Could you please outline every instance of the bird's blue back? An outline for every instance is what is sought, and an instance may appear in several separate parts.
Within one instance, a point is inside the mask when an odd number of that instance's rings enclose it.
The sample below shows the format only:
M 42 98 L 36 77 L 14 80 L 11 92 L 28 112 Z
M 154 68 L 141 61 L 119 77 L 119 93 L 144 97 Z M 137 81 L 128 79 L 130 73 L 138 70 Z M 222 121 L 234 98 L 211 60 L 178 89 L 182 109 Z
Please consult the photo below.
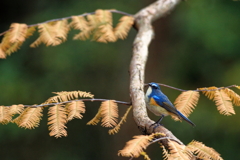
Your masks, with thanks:
M 147 97 L 152 98 L 156 101 L 156 102 L 158 105 L 162 107 L 168 111 L 176 114 L 176 115 L 178 114 L 176 109 L 172 103 L 171 102 L 166 95 L 161 92 L 160 88 L 158 89 L 152 89 L 152 91 L 150 95 Z

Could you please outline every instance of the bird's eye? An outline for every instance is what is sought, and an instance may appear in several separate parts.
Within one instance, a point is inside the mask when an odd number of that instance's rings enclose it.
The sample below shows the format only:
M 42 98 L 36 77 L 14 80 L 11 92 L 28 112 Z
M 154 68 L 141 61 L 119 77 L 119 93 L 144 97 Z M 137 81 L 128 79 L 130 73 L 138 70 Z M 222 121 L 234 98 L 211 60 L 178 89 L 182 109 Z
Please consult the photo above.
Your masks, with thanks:
M 155 85 L 151 86 L 155 89 L 159 88 Z
M 154 83 L 149 83 L 149 87 L 150 86 L 154 89 L 159 89 L 159 88 L 158 84 Z

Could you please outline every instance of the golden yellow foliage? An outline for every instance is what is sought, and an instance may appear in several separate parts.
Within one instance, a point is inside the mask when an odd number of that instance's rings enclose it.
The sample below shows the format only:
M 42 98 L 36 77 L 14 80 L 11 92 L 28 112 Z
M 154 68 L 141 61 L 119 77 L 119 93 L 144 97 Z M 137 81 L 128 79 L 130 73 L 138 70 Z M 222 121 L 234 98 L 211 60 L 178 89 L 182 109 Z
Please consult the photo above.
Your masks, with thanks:
M 87 20 L 86 22 L 86 19 L 82 16 L 72 16 L 72 22 L 69 24 L 75 29 L 77 29 L 81 31 L 81 32 L 75 35 L 73 39 L 75 40 L 79 39 L 81 40 L 85 40 L 90 38 L 91 30 L 90 26 L 89 25 Z
M 167 150 L 164 145 L 160 145 L 161 149 L 162 147 L 163 153 L 163 159 L 166 160 L 168 159 L 169 154 Z
M 66 20 L 57 21 L 55 25 L 54 26 L 56 34 L 55 36 L 58 42 L 57 46 L 58 45 L 67 40 L 67 35 L 69 31 L 68 21 L 65 19 Z
M 201 91 L 202 90 L 210 90 L 208 91 L 203 91 L 201 92 L 211 100 L 213 100 L 215 96 L 215 93 L 217 89 L 217 87 L 213 86 L 212 87 L 204 88 L 199 88 L 197 89 Z
M 67 114 L 67 120 L 69 121 L 75 118 L 82 119 L 83 115 L 82 117 L 81 113 L 85 113 L 85 107 L 84 102 L 80 101 L 73 101 L 71 102 L 66 104 Z
M 232 90 L 228 88 L 224 88 L 223 90 L 229 97 L 233 103 L 234 105 L 239 106 L 240 106 L 240 96 Z
M 231 100 L 228 95 L 223 91 L 225 90 L 217 90 L 216 92 L 215 90 L 215 95 L 214 99 L 215 103 L 217 106 L 217 108 L 221 114 L 229 116 L 230 115 L 235 114 L 235 113 L 234 109 L 230 100 Z
M 168 157 L 168 160 L 191 160 L 192 155 L 193 156 L 192 154 L 187 152 L 185 149 L 185 145 L 181 145 L 178 143 L 174 141 L 169 140 L 168 142 L 169 148 L 169 153 L 167 157 Z
M 134 18 L 130 16 L 124 16 L 118 21 L 120 21 L 117 25 L 115 29 L 114 27 L 114 33 L 117 38 L 124 39 L 126 38 L 128 33 L 130 29 L 134 23 Z
M 132 140 L 128 141 L 123 149 L 118 152 L 118 156 L 119 155 L 126 157 L 132 157 L 136 158 L 140 156 L 144 149 L 146 149 L 150 142 L 151 138 L 151 136 L 140 135 L 138 136 L 134 136 Z
M 18 105 L 14 105 L 10 106 L 9 110 L 9 114 L 11 115 L 20 114 L 22 113 L 24 109 L 24 105 L 20 104 Z
M 42 112 L 43 108 L 41 107 L 33 108 L 29 107 L 27 108 L 15 119 L 12 121 L 14 122 L 20 127 L 26 128 L 29 129 L 35 129 L 33 128 L 38 127 L 40 121 L 42 116 Z
M 61 105 L 54 105 L 56 106 L 49 107 L 48 115 L 49 115 L 48 119 L 48 123 L 50 132 L 49 135 L 51 136 L 55 136 L 57 138 L 64 136 L 67 136 L 66 126 L 65 125 L 67 122 L 67 114 L 66 109 Z
M 105 43 L 110 42 L 115 42 L 117 40 L 113 31 L 112 22 L 112 13 L 106 10 L 96 10 L 95 14 L 96 16 L 97 22 L 98 20 L 100 24 L 95 32 L 94 37 L 94 38 L 97 42 L 101 42 Z
M 8 36 L 10 44 L 11 43 L 20 42 L 24 42 L 26 37 L 28 26 L 26 24 L 12 23 L 10 27 L 10 31 L 8 32 L 9 34 Z
M 55 46 L 60 44 L 66 40 L 67 38 L 67 34 L 69 30 L 68 23 L 68 21 L 66 20 L 60 20 L 62 21 L 57 21 L 54 23 L 47 23 L 39 24 L 38 27 L 40 35 L 40 37 L 34 42 L 29 46 L 34 47 L 36 47 L 40 45 L 42 43 L 46 44 L 46 46 Z
M 195 154 L 196 154 L 196 157 L 200 159 L 209 160 L 224 160 L 219 156 L 221 155 L 212 148 L 206 146 L 202 143 L 197 141 L 193 141 L 191 142 L 186 146 L 186 150 L 190 151 Z
M 8 55 L 9 55 L 14 52 L 18 50 L 27 37 L 28 27 L 26 24 L 12 23 L 9 30 L 8 31 L 4 36 L 4 38 L 2 40 L 0 47 L 0 58 L 5 58 L 7 54 Z
M 52 92 L 58 95 L 56 96 L 50 97 L 46 102 L 45 100 L 44 104 L 54 103 L 61 102 L 69 101 L 75 99 L 77 99 L 83 97 L 87 97 L 92 98 L 95 96 L 89 92 L 79 91 L 63 91 L 61 92 Z
M 24 106 L 21 104 L 17 105 L 13 105 L 9 107 L 4 106 L 0 106 L 0 123 L 5 124 L 9 123 L 10 121 L 11 123 L 12 117 L 13 115 L 17 114 L 21 114 L 24 109 Z
M 185 91 L 187 92 L 182 92 L 177 98 L 174 103 L 176 108 L 181 112 L 187 117 L 193 112 L 193 110 L 197 104 L 199 99 L 199 92 L 195 91 Z
M 117 125 L 118 117 L 118 107 L 114 100 L 108 100 L 103 102 L 102 101 L 100 108 L 101 115 L 102 119 L 102 124 L 100 124 L 104 127 L 113 127 Z
M 8 112 L 9 112 L 9 107 L 1 106 L 0 107 L 0 123 L 5 124 L 9 123 L 11 121 L 12 117 Z
M 101 115 L 101 108 L 99 108 L 97 113 L 94 118 L 90 120 L 87 124 L 88 125 L 97 125 L 99 123 L 102 116 Z
M 45 22 L 32 25 L 28 25 L 24 24 L 16 23 L 11 24 L 10 28 L 8 31 L 1 33 L 5 36 L 0 44 L 0 58 L 6 58 L 6 56 L 18 50 L 25 40 L 34 33 L 36 27 L 40 35 L 29 47 L 37 47 L 42 43 L 48 46 L 55 46 L 60 44 L 67 40 L 67 35 L 71 27 L 75 29 L 80 30 L 80 33 L 76 34 L 73 39 L 86 40 L 90 38 L 95 41 L 104 43 L 117 41 L 118 38 L 122 39 L 126 38 L 127 35 L 134 22 L 134 18 L 131 16 L 123 16 L 120 21 L 115 28 L 113 28 L 112 15 L 112 10 L 103 10 L 99 9 L 95 11 L 95 14 L 89 13 L 77 16 L 68 17 L 59 19 L 51 20 Z M 68 25 L 68 19 L 71 19 L 71 23 Z M 87 15 L 87 20 L 83 17 Z
M 130 106 L 127 110 L 124 115 L 121 119 L 121 120 L 114 128 L 109 130 L 108 132 L 111 136 L 112 135 L 116 133 L 118 133 L 119 129 L 120 131 L 120 126 L 124 123 L 122 122 L 126 122 L 126 120 L 127 116 L 132 108 L 132 106 Z

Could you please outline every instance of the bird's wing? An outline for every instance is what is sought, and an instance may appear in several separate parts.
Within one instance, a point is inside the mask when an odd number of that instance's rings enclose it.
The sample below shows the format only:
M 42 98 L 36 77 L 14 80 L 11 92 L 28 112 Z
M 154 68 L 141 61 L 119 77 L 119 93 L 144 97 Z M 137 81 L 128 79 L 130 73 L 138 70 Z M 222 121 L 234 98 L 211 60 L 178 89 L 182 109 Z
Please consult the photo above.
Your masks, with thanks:
M 178 115 L 177 111 L 175 107 L 173 105 L 168 99 L 159 97 L 157 96 L 153 96 L 152 98 L 154 99 L 157 104 L 167 110 L 167 111 L 175 114 Z

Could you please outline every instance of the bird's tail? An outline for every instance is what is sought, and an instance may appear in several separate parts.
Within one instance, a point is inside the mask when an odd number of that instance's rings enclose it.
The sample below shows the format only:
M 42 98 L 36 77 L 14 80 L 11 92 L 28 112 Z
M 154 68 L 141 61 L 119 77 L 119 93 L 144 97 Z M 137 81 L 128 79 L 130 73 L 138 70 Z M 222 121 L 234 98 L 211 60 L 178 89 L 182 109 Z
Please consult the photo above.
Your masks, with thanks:
M 192 120 L 190 120 L 181 113 L 182 112 L 177 111 L 180 119 L 184 120 L 193 126 L 197 126 L 192 122 L 190 121 Z

